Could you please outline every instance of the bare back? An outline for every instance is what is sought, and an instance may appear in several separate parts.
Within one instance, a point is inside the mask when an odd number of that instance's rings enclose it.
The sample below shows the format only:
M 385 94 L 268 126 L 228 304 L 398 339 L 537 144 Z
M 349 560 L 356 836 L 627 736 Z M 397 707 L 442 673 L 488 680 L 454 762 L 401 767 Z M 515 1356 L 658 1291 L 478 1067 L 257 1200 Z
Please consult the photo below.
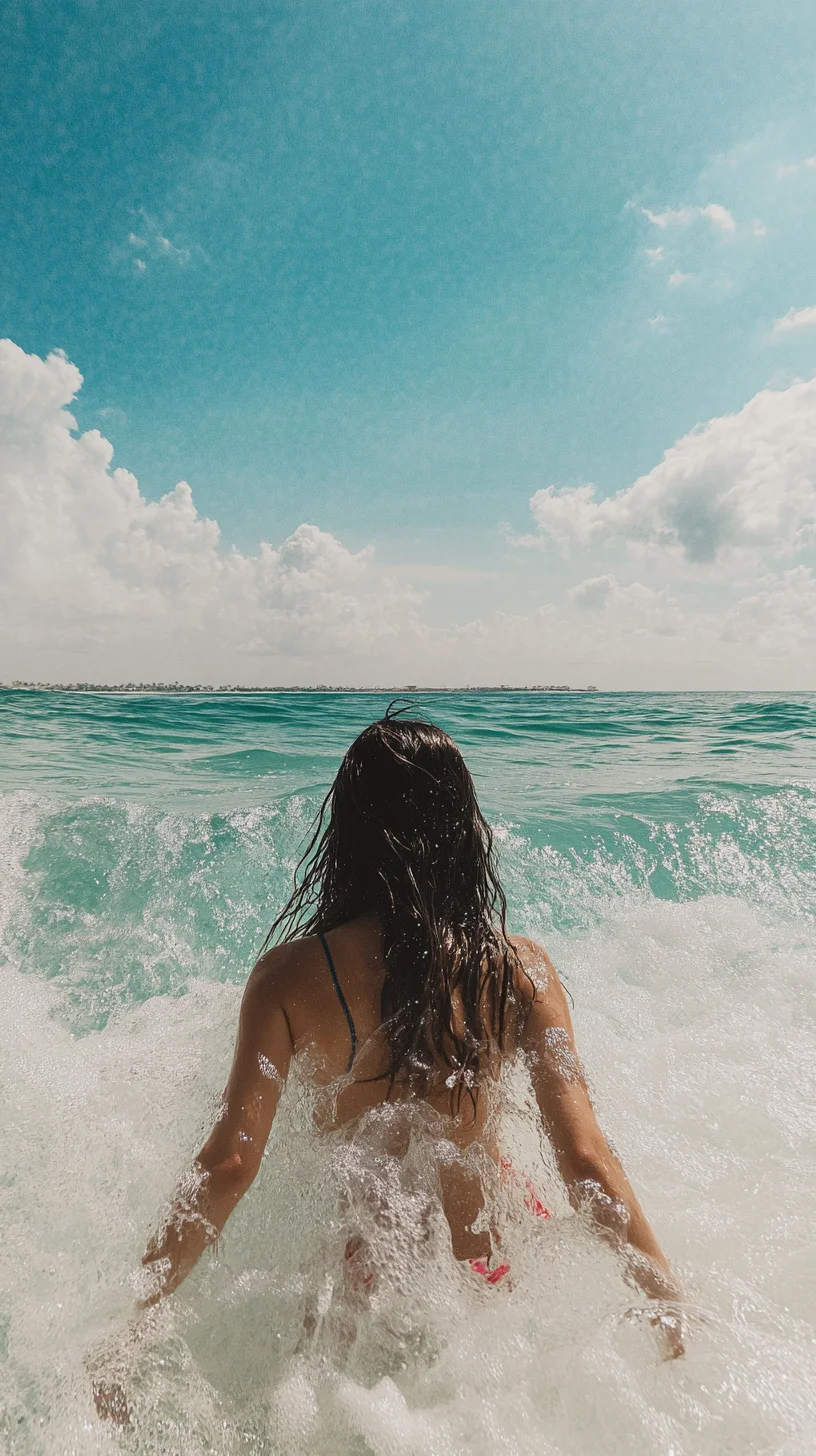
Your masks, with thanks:
M 380 930 L 375 917 L 365 916 L 330 931 L 323 946 L 317 936 L 295 941 L 267 952 L 256 971 L 266 985 L 270 1012 L 281 1006 L 290 1032 L 293 1055 L 308 1054 L 316 1084 L 332 1088 L 331 1100 L 319 1104 L 316 1118 L 321 1132 L 352 1125 L 364 1114 L 387 1100 L 416 1099 L 417 1093 L 398 1078 L 393 1088 L 388 1074 L 389 1048 L 380 1013 L 384 971 Z M 475 1101 L 465 1094 L 456 1105 L 450 1094 L 450 1068 L 442 1065 L 423 1090 L 422 1098 L 444 1119 L 444 1136 L 461 1150 L 478 1143 L 494 1160 L 499 1156 L 490 1120 L 494 1105 L 487 1088 Z M 471 1227 L 484 1205 L 479 1177 L 456 1162 L 439 1168 L 443 1203 L 450 1227 L 454 1255 L 460 1259 L 482 1257 L 489 1252 L 490 1240 L 486 1233 L 472 1234 Z
M 193 1199 L 187 1193 L 146 1251 L 143 1263 L 156 1273 L 155 1289 L 142 1301 L 148 1305 L 174 1289 L 217 1235 L 256 1177 L 292 1060 L 307 1052 L 316 1084 L 333 1090 L 321 1125 L 325 1132 L 349 1126 L 386 1100 L 417 1098 L 417 1090 L 387 1076 L 388 1050 L 380 1010 L 385 969 L 377 920 L 362 917 L 332 930 L 326 940 L 338 987 L 319 939 L 310 937 L 278 946 L 261 958 L 248 979 L 242 1003 L 235 1054 L 217 1122 L 195 1161 L 199 1181 Z M 545 951 L 533 942 L 515 936 L 511 941 L 519 959 L 518 1001 L 526 1000 L 509 1053 L 519 1050 L 527 1056 L 536 1100 L 571 1202 L 589 1209 L 604 1234 L 623 1248 L 632 1278 L 654 1299 L 676 1299 L 678 1287 L 620 1163 L 599 1128 L 575 1047 L 570 1012 L 560 981 Z M 441 1065 L 422 1096 L 444 1121 L 445 1136 L 463 1151 L 476 1145 L 495 1160 L 500 1155 L 494 1139 L 492 1078 L 483 1075 L 476 1102 L 464 1095 L 459 1106 L 451 1099 L 446 1067 Z M 438 1168 L 454 1257 L 479 1261 L 492 1252 L 490 1233 L 474 1233 L 473 1225 L 485 1202 L 479 1176 L 466 1170 L 462 1161 Z M 681 1325 L 672 1317 L 666 1329 L 670 1354 L 682 1353 Z

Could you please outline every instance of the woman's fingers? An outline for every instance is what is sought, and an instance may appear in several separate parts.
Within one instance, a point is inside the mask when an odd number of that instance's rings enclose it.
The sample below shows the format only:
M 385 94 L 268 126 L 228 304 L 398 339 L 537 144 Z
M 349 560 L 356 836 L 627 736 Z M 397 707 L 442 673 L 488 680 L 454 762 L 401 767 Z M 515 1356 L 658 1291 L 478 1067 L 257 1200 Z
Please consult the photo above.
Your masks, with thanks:
M 107 1419 L 120 1426 L 131 1426 L 131 1421 L 128 1400 L 123 1386 L 116 1380 L 95 1379 L 93 1383 L 93 1395 L 97 1412 L 101 1419 Z
M 684 1331 L 684 1323 L 680 1310 L 668 1310 L 650 1315 L 650 1323 L 657 1333 L 664 1360 L 671 1360 L 679 1358 L 685 1354 Z

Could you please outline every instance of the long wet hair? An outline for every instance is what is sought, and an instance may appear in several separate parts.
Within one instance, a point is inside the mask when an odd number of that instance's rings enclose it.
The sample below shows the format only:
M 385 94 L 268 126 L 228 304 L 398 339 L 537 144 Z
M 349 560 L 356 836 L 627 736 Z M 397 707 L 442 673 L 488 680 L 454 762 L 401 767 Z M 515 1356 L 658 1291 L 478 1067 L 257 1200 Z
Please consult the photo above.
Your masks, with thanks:
M 505 897 L 497 871 L 491 830 L 480 809 L 471 775 L 457 746 L 439 726 L 390 710 L 352 742 L 317 818 L 315 831 L 296 869 L 294 893 L 271 928 L 266 944 L 328 931 L 366 912 L 376 912 L 381 926 L 385 973 L 382 995 L 382 1021 L 388 1044 L 391 1086 L 400 1075 L 427 1081 L 433 1067 L 446 1069 L 456 1105 L 466 1088 L 475 1104 L 481 1073 L 506 1043 L 509 1018 L 517 1007 L 516 980 L 519 958 L 507 938 Z

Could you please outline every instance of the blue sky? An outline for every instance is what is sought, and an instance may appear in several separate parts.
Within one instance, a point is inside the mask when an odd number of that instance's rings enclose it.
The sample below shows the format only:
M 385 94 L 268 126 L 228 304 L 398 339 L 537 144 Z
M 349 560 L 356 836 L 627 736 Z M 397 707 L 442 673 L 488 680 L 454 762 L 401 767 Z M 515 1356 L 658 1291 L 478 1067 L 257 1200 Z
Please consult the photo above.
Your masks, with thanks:
M 530 605 L 542 567 L 523 566 L 507 534 L 530 529 L 529 499 L 540 488 L 594 482 L 601 497 L 630 484 L 698 423 L 740 409 L 759 389 L 816 371 L 816 328 L 771 335 L 773 320 L 816 303 L 813 252 L 816 170 L 804 164 L 816 151 L 816 10 L 798 0 L 666 5 L 665 0 L 411 3 L 148 0 L 136 10 L 110 0 L 17 2 L 6 30 L 3 187 L 7 220 L 0 270 L 3 333 L 31 355 L 61 348 L 85 376 L 74 410 L 81 429 L 100 428 L 150 501 L 189 480 L 199 512 L 218 519 L 225 544 L 252 551 L 261 539 L 279 542 L 306 520 L 405 569 L 496 569 L 493 605 Z M 699 211 L 713 203 L 729 212 L 730 230 Z M 485 589 L 483 583 L 460 598 L 466 616 Z

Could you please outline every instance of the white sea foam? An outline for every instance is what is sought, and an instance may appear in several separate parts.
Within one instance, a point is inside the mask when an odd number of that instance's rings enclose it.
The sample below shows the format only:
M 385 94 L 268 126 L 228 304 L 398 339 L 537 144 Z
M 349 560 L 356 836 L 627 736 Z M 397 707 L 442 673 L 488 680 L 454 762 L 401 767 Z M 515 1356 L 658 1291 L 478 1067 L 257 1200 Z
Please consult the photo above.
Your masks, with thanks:
M 46 810 L 35 800 L 16 801 L 6 818 L 4 1028 L 0 1043 L 2 1174 L 0 1178 L 0 1445 L 13 1456 L 81 1456 L 121 1445 L 147 1453 L 307 1453 L 311 1456 L 410 1456 L 511 1453 L 707 1456 L 714 1453 L 809 1453 L 816 1449 L 816 1257 L 812 1236 L 816 1170 L 816 933 L 799 900 L 714 894 L 674 904 L 621 885 L 575 927 L 548 931 L 547 942 L 574 997 L 578 1043 L 602 1118 L 687 1289 L 690 1328 L 685 1359 L 666 1365 L 616 1262 L 568 1210 L 538 1136 L 522 1078 L 506 1132 L 514 1158 L 532 1174 L 556 1216 L 545 1222 L 520 1213 L 505 1226 L 514 1286 L 484 1287 L 451 1260 L 430 1168 L 434 1128 L 417 1129 L 409 1157 L 398 1167 L 375 1144 L 314 1138 L 308 1096 L 295 1082 L 287 1090 L 259 1180 L 229 1224 L 221 1246 L 149 1324 L 142 1344 L 121 1351 L 137 1428 L 123 1436 L 96 1419 L 85 1358 L 128 1319 L 139 1251 L 215 1108 L 231 1053 L 240 989 L 217 981 L 219 957 L 196 963 L 192 929 L 177 932 L 175 967 L 158 994 L 107 998 L 98 1025 L 75 997 L 83 944 L 98 954 L 104 931 L 110 964 L 144 946 L 136 930 L 182 921 L 183 892 L 170 871 L 192 875 L 182 830 L 164 831 L 173 863 L 130 912 L 121 879 L 142 842 L 140 822 L 116 849 L 111 902 L 91 905 L 68 929 L 70 975 L 59 957 L 62 940 L 32 894 L 31 876 L 57 874 L 38 852 Z M 344 1282 L 342 1191 L 364 1221 L 374 1182 L 391 1218 L 367 1227 L 385 1271 L 365 1310 Z M 527 911 L 530 930 L 548 919 L 545 892 Z M 530 850 L 520 844 L 516 866 L 531 887 Z M 100 821 L 115 840 L 120 828 L 102 807 Z M 317 1329 L 304 1335 L 307 1308 Z

